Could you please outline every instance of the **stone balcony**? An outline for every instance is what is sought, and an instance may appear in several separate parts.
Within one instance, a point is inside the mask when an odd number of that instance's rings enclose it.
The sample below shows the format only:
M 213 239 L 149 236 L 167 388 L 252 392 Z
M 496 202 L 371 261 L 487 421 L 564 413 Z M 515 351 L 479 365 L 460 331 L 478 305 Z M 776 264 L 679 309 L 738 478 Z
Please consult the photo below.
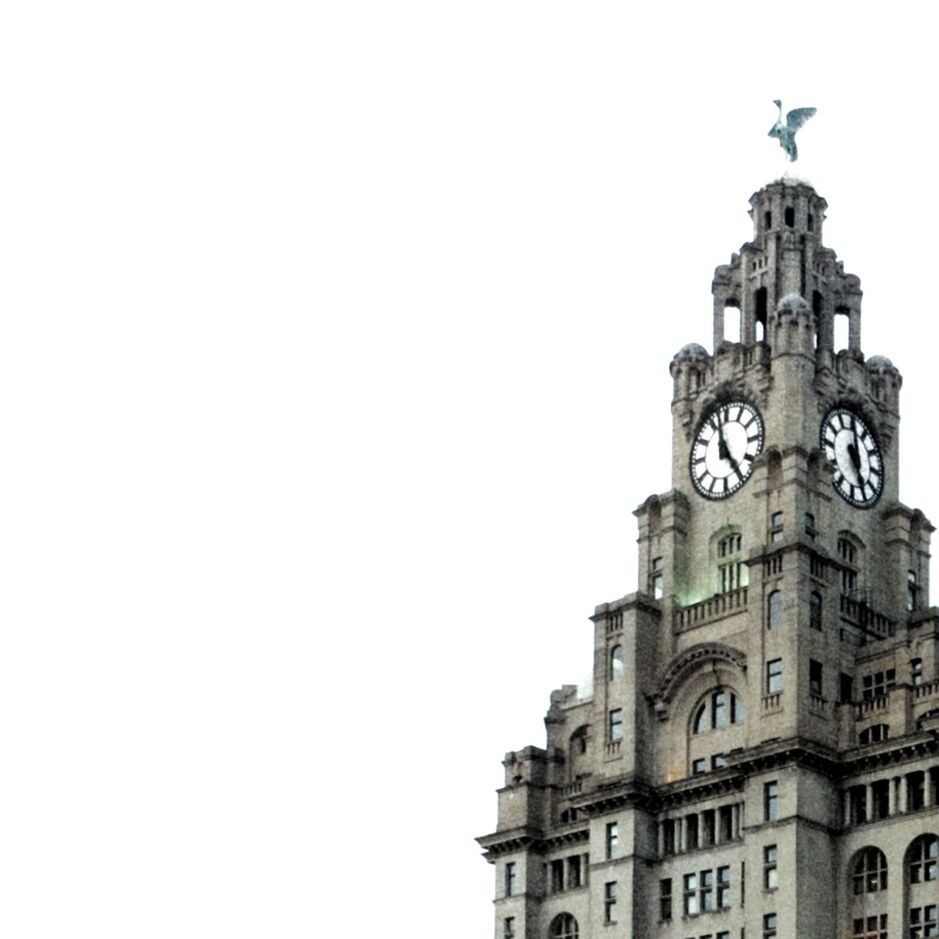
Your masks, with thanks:
M 748 592 L 748 587 L 741 587 L 735 590 L 715 595 L 695 604 L 675 609 L 673 615 L 673 625 L 676 631 L 683 631 L 707 624 L 728 614 L 746 610 L 747 606 Z

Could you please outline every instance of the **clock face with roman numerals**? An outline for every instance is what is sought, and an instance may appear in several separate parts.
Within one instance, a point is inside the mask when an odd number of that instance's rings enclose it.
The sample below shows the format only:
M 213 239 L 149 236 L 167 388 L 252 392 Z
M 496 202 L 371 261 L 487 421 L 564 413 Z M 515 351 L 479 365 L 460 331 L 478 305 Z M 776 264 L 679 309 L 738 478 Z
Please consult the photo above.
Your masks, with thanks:
M 699 493 L 708 498 L 720 499 L 731 495 L 743 485 L 751 474 L 753 461 L 762 452 L 764 435 L 762 420 L 756 408 L 746 402 L 734 401 L 717 405 L 704 418 L 695 436 L 690 455 L 690 469 L 692 482 Z
M 860 508 L 870 508 L 877 502 L 883 489 L 884 473 L 883 460 L 875 437 L 863 419 L 847 408 L 837 407 L 830 411 L 823 421 L 821 428 L 821 446 L 828 462 L 833 465 L 833 484 L 838 493 L 848 502 Z

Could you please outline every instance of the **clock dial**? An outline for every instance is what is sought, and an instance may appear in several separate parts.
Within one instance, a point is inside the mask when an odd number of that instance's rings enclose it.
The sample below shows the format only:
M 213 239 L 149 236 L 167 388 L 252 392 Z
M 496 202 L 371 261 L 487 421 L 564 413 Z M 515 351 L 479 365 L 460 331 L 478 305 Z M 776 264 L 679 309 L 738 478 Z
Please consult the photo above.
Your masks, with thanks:
M 877 502 L 883 489 L 884 473 L 883 460 L 875 437 L 863 419 L 849 409 L 839 407 L 831 410 L 822 422 L 821 431 L 821 445 L 827 460 L 834 466 L 832 480 L 835 488 L 845 501 L 862 508 L 869 508 Z
M 697 491 L 707 498 L 719 499 L 729 496 L 742 486 L 750 476 L 753 461 L 763 449 L 763 424 L 758 411 L 750 404 L 738 400 L 720 405 L 710 411 L 701 424 L 695 436 L 690 455 L 690 469 L 692 481 Z

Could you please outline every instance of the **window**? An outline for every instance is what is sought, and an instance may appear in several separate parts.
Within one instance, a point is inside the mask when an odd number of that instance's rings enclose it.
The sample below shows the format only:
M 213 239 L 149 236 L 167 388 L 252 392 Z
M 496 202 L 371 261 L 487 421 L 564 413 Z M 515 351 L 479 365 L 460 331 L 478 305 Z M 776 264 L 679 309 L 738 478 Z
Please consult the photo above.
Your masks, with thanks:
M 720 539 L 717 544 L 717 556 L 719 560 L 717 593 L 726 593 L 748 585 L 747 569 L 739 556 L 742 546 L 742 541 L 740 533 L 731 533 Z
M 509 897 L 515 895 L 516 885 L 516 866 L 515 862 L 507 862 L 505 866 L 505 896 Z
M 704 774 L 707 770 L 707 766 L 706 759 L 701 758 L 699 759 L 695 759 L 692 764 L 692 775 L 697 775 Z
M 686 916 L 693 915 L 697 915 L 699 911 L 698 900 L 698 881 L 696 872 L 684 875 L 683 882 L 683 911 Z
M 915 658 L 910 661 L 911 677 L 911 681 L 914 686 L 919 686 L 923 684 L 923 660 L 920 658 Z
M 730 689 L 718 689 L 707 697 L 695 713 L 693 724 L 693 733 L 698 734 L 711 730 L 723 728 L 729 724 L 743 723 L 744 717 L 744 711 L 742 702 Z
M 857 549 L 851 541 L 844 537 L 839 537 L 837 544 L 837 551 L 844 564 L 841 569 L 841 593 L 854 597 L 857 592 L 857 571 L 855 567 L 857 560 Z
M 618 854 L 618 846 L 619 842 L 618 835 L 618 822 L 611 822 L 606 824 L 606 858 L 609 859 L 615 858 Z
M 568 890 L 582 886 L 581 867 L 581 859 L 580 855 L 573 855 L 567 858 L 567 882 Z
M 863 676 L 862 683 L 862 695 L 865 700 L 883 696 L 887 694 L 895 687 L 896 681 L 896 673 L 895 669 L 888 669 Z
M 662 557 L 652 558 L 652 570 L 650 580 L 650 590 L 654 599 L 661 599 L 664 594 L 664 583 L 662 563 Z
M 839 699 L 841 703 L 850 703 L 853 699 L 853 677 L 845 673 L 841 673 L 839 685 Z
M 783 513 L 780 511 L 772 513 L 770 527 L 770 540 L 773 544 L 782 540 L 784 526 L 783 525 Z
M 763 918 L 763 939 L 776 939 L 777 935 L 777 916 L 774 912 L 769 914 L 765 914 Z
M 769 595 L 767 601 L 767 629 L 776 629 L 781 625 L 782 611 L 782 595 L 780 591 L 773 590 Z
M 699 828 L 698 815 L 695 813 L 685 817 L 685 833 L 687 847 L 690 851 L 699 847 Z
M 764 846 L 763 886 L 765 890 L 776 890 L 778 887 L 778 850 L 776 844 Z
M 727 764 L 726 759 L 722 754 L 716 754 L 711 757 L 711 770 L 717 770 L 726 768 Z
M 873 725 L 860 732 L 858 736 L 858 743 L 863 746 L 879 742 L 888 739 L 889 733 L 889 725 L 882 724 Z
M 820 631 L 822 628 L 822 598 L 820 593 L 814 591 L 810 594 L 809 603 L 809 624 L 811 628 Z
M 728 865 L 717 869 L 717 909 L 728 909 L 731 905 L 730 870 Z
M 782 663 L 781 659 L 767 661 L 766 672 L 766 694 L 776 694 L 781 692 L 782 688 Z
M 570 913 L 561 913 L 553 920 L 549 931 L 550 939 L 578 939 L 578 925 L 576 920 Z
M 939 936 L 939 905 L 929 905 L 910 909 L 910 930 L 909 935 L 910 939 L 925 939 Z
M 503 935 L 503 939 L 516 939 L 515 928 L 515 917 L 506 917 L 504 921 Z
M 804 529 L 806 536 L 813 542 L 817 533 L 814 514 L 807 512 L 804 518 Z
M 793 207 L 787 206 L 784 210 L 784 222 L 787 227 L 794 227 L 795 223 L 795 212 Z
M 887 889 L 888 881 L 886 857 L 883 852 L 874 847 L 869 847 L 862 850 L 858 855 L 854 866 L 852 875 L 853 891 L 854 895 L 861 895 L 867 893 L 872 893 Z
M 699 909 L 704 912 L 714 911 L 716 908 L 716 904 L 714 892 L 714 873 L 711 869 L 700 872 L 699 881 L 700 885 L 699 896 Z
M 918 607 L 918 593 L 919 589 L 915 572 L 910 569 L 907 576 L 907 596 L 906 609 L 910 612 L 915 611 Z
M 617 882 L 609 882 L 605 884 L 604 893 L 604 922 L 610 924 L 616 922 L 616 894 Z
M 777 781 L 772 781 L 764 784 L 764 821 L 776 821 L 779 817 L 779 789 Z
M 887 939 L 888 935 L 887 930 L 887 914 L 881 914 L 853 919 L 853 927 L 851 939 Z
M 910 928 L 909 935 L 910 939 L 925 939 L 939 936 L 939 906 L 934 905 L 910 909 Z
M 551 892 L 554 893 L 562 892 L 564 889 L 564 863 L 563 859 L 556 859 L 551 862 L 550 869 L 550 874 Z
M 913 842 L 909 858 L 909 880 L 911 884 L 928 882 L 937 880 L 937 868 L 939 868 L 939 838 L 933 835 L 924 835 Z
M 610 742 L 614 742 L 621 741 L 623 737 L 623 712 L 621 708 L 614 709 L 609 712 L 609 738 Z
M 817 697 L 822 697 L 823 693 L 823 664 L 815 660 L 809 660 L 809 690 L 811 694 Z
M 663 921 L 669 921 L 672 917 L 672 882 L 671 878 L 660 879 L 660 919 Z
M 623 667 L 623 650 L 621 645 L 615 645 L 610 652 L 610 659 L 609 678 L 611 681 L 621 679 L 623 676 L 624 665 Z

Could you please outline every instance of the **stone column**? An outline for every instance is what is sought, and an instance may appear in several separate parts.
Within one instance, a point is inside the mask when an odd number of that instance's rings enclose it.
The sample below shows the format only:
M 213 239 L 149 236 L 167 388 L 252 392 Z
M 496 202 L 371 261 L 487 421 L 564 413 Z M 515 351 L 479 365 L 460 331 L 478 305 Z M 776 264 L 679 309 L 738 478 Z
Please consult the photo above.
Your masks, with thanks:
M 850 789 L 843 790 L 843 822 L 845 830 L 851 826 L 851 796 Z
M 864 786 L 865 792 L 865 811 L 866 821 L 870 822 L 873 820 L 874 810 L 873 785 L 869 783 Z
M 679 852 L 683 853 L 687 851 L 687 827 L 684 817 L 676 818 L 676 825 L 678 836 Z
M 899 803 L 898 810 L 900 814 L 905 814 L 908 810 L 908 785 L 906 776 L 904 775 L 898 778 Z
M 664 831 L 665 827 L 664 820 L 658 823 L 657 828 L 657 837 L 658 855 L 660 859 L 665 856 L 665 836 Z

